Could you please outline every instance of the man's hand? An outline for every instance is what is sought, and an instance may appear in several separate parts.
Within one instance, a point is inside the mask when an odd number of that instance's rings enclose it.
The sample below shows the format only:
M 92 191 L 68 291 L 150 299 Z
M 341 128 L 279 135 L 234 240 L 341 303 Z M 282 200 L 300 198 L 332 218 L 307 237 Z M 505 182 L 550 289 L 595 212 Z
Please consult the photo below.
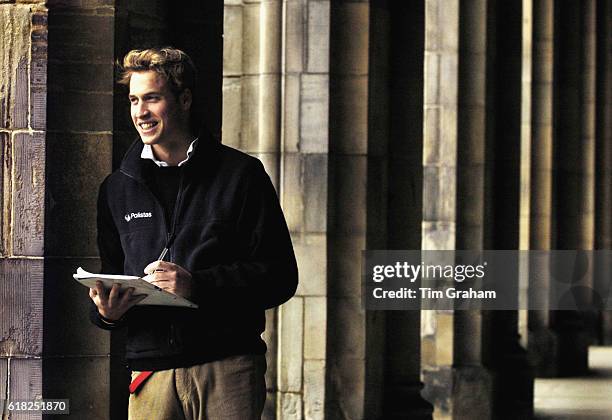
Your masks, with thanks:
M 183 297 L 188 299 L 191 298 L 192 292 L 192 275 L 182 267 L 176 264 L 164 261 L 155 261 L 148 265 L 144 270 L 147 275 L 145 279 L 166 291 Z
M 106 319 L 113 321 L 119 320 L 129 309 L 144 299 L 148 295 L 133 295 L 134 288 L 129 288 L 123 292 L 120 291 L 121 287 L 120 284 L 114 284 L 109 291 L 105 289 L 102 282 L 96 281 L 96 288 L 90 288 L 89 296 L 95 304 L 100 315 Z

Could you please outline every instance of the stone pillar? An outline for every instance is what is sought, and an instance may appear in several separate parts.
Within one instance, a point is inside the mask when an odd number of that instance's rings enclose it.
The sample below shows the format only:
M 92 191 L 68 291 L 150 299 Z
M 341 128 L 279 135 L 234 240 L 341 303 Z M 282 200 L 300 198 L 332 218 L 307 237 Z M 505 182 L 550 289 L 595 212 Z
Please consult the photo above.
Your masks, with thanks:
M 328 206 L 329 55 L 330 5 L 328 1 L 283 1 L 282 44 L 282 66 L 281 131 L 281 171 L 280 184 L 281 200 L 292 238 L 300 275 L 300 283 L 295 297 L 279 308 L 277 395 L 276 419 L 321 419 L 325 417 L 326 403 L 327 339 L 328 323 L 327 305 L 328 297 Z M 267 413 L 265 418 L 274 418 L 274 413 Z
M 457 117 L 458 95 L 459 29 L 459 1 L 425 0 L 425 28 L 423 146 L 423 179 L 422 250 L 449 250 L 456 248 L 457 196 Z M 453 311 L 433 311 L 422 311 L 421 322 L 422 348 L 422 375 L 425 386 L 423 396 L 434 405 L 434 419 L 452 419 L 455 410 L 453 395 L 455 381 L 453 368 L 455 337 L 454 333 L 455 315 Z
M 43 392 L 43 341 L 44 337 L 43 326 L 44 252 L 45 213 L 45 142 L 46 134 L 47 10 L 43 2 L 32 2 L 32 4 L 0 4 L 0 25 L 3 29 L 0 39 L 0 201 L 2 208 L 0 215 L 0 297 L 2 304 L 0 311 L 0 399 L 6 400 L 42 398 Z M 39 414 L 30 418 L 42 418 Z
M 456 249 L 474 250 L 483 249 L 485 192 L 484 185 L 485 174 L 486 102 L 487 0 L 461 1 L 460 7 L 458 112 L 457 139 L 457 216 Z M 454 375 L 456 384 L 453 413 L 455 418 L 479 417 L 486 418 L 491 417 L 492 394 L 490 373 L 482 366 L 482 339 L 483 329 L 481 312 L 476 310 L 455 312 Z
M 532 75 L 533 83 L 531 101 L 532 116 L 531 135 L 531 160 L 529 248 L 533 250 L 550 250 L 552 237 L 553 126 L 553 56 L 554 20 L 554 0 L 533 0 L 533 54 Z M 555 374 L 557 351 L 556 338 L 550 329 L 549 312 L 545 310 L 529 311 L 529 333 L 528 348 L 536 366 L 538 376 L 550 376 Z M 530 260 L 529 292 L 531 305 L 542 307 L 548 303 L 549 286 L 548 275 L 549 259 L 538 259 Z
M 370 8 L 369 13 L 368 55 L 367 118 L 366 237 L 366 249 L 388 249 L 388 187 L 389 137 L 390 133 L 389 116 L 390 90 L 389 67 L 390 46 L 389 40 L 390 24 L 390 11 L 386 2 L 381 2 Z M 366 311 L 366 337 L 365 350 L 367 357 L 364 382 L 368 388 L 364 396 L 364 416 L 375 418 L 391 418 L 389 408 L 393 401 L 385 401 L 385 383 L 389 373 L 394 370 L 385 371 L 390 364 L 390 354 L 385 346 L 387 332 L 385 323 L 388 313 L 383 311 Z M 406 364 L 402 362 L 402 349 L 396 349 L 399 363 L 392 366 L 401 372 Z M 400 334 L 407 335 L 403 330 Z M 418 332 L 412 337 L 418 337 Z
M 582 2 L 580 15 L 581 23 L 582 48 L 581 67 L 582 80 L 581 105 L 581 134 L 580 138 L 584 155 L 581 163 L 584 183 L 581 198 L 581 206 L 580 213 L 582 242 L 577 249 L 595 250 L 595 202 L 596 184 L 595 180 L 596 164 L 596 72 L 597 58 L 596 54 L 597 40 L 596 0 Z M 588 372 L 588 345 L 596 343 L 598 335 L 598 324 L 599 314 L 596 309 L 589 309 L 585 315 L 585 324 L 588 337 L 586 363 Z M 592 268 L 584 279 L 585 286 L 592 287 L 594 283 L 594 272 Z M 584 297 L 586 305 L 593 304 L 593 296 L 590 294 Z M 562 366 L 565 361 L 561 360 Z
M 46 153 L 46 192 L 47 200 L 45 212 L 45 326 L 44 393 L 46 398 L 71 398 L 71 418 L 121 418 L 127 412 L 126 371 L 117 358 L 110 356 L 110 334 L 91 325 L 88 318 L 89 300 L 87 289 L 74 284 L 71 275 L 79 265 L 88 270 L 99 270 L 99 265 L 96 238 L 96 206 L 98 187 L 104 178 L 111 170 L 113 117 L 114 7 L 103 0 L 88 2 L 84 5 L 59 0 L 49 2 L 49 68 L 47 81 L 49 90 Z M 115 380 L 122 380 L 112 394 L 110 383 Z M 122 375 L 114 376 L 113 365 L 121 371 Z
M 608 211 L 612 206 L 612 109 L 611 105 L 612 89 L 612 1 L 606 0 L 597 3 L 597 80 L 596 97 L 597 104 L 596 115 L 597 153 L 596 151 L 597 163 L 596 187 L 595 249 L 612 250 L 612 214 Z M 607 345 L 612 344 L 612 311 L 607 310 L 601 312 L 601 323 L 599 327 L 600 343 Z M 603 276 L 599 276 L 602 280 L 610 278 L 607 274 Z M 609 271 L 609 266 L 603 268 Z
M 521 0 L 523 13 L 521 38 L 522 46 L 521 107 L 520 185 L 519 236 L 519 250 L 529 250 L 530 225 L 531 163 L 531 102 L 532 80 L 532 56 L 533 0 Z M 523 259 L 519 264 L 519 308 L 526 308 L 529 297 L 529 263 Z M 520 341 L 522 346 L 527 347 L 528 343 L 528 311 L 524 309 L 519 309 L 519 333 L 521 337 Z
M 595 4 L 593 0 L 581 2 L 561 2 L 557 4 L 559 20 L 558 25 L 564 31 L 558 31 L 556 39 L 557 53 L 556 61 L 558 84 L 556 110 L 558 125 L 556 140 L 558 144 L 556 160 L 558 164 L 557 225 L 557 248 L 591 250 L 594 246 L 594 200 L 595 140 L 594 135 L 595 111 L 594 107 L 595 95 Z M 594 328 L 592 314 L 567 311 L 554 312 L 554 328 L 559 337 L 559 350 L 558 373 L 562 375 L 584 375 L 588 369 L 588 346 L 591 342 Z M 592 268 L 580 279 L 575 280 L 575 286 L 591 287 L 592 282 Z M 590 296 L 581 296 L 582 304 L 589 304 Z
M 422 250 L 468 249 L 482 249 L 483 238 L 485 131 L 485 95 L 487 31 L 486 24 L 487 1 L 452 2 L 426 1 L 424 130 L 423 229 Z M 434 419 L 478 417 L 487 418 L 491 416 L 491 379 L 481 363 L 481 342 L 482 334 L 481 315 L 479 311 L 425 311 L 423 317 L 423 377 L 426 385 L 424 396 L 435 405 Z
M 282 194 L 280 183 L 281 119 L 281 68 L 283 9 L 281 0 L 260 1 L 225 0 L 224 5 L 223 25 L 224 29 L 223 46 L 223 91 L 222 142 L 257 157 L 262 161 L 278 192 Z M 277 309 L 266 311 L 266 328 L 264 338 L 268 346 L 266 380 L 268 391 L 264 418 L 275 418 L 277 387 Z
M 224 102 L 222 138 L 224 143 L 258 157 L 263 162 L 277 189 L 279 184 L 279 157 L 281 138 L 280 126 L 281 94 L 281 50 L 282 4 L 281 0 L 265 1 L 226 0 L 224 10 L 224 34 L 223 82 Z
M 487 92 L 487 160 L 490 164 L 487 176 L 487 204 L 485 208 L 485 249 L 518 250 L 520 244 L 519 229 L 520 223 L 521 141 L 522 25 L 522 6 L 520 2 L 493 1 L 489 3 L 488 25 L 489 29 Z M 533 414 L 533 371 L 527 359 L 526 351 L 520 346 L 518 330 L 518 310 L 506 311 L 493 311 L 486 313 L 485 320 L 487 331 L 483 357 L 488 368 L 493 371 L 493 418 L 530 418 Z M 518 284 L 519 278 L 519 265 L 515 267 L 509 266 L 507 270 L 513 270 Z M 518 308 L 518 294 L 513 299 Z
M 368 249 L 420 249 L 421 243 L 422 198 L 423 110 L 423 58 L 425 11 L 423 2 L 390 2 L 377 2 L 370 12 L 370 79 L 369 88 L 370 118 L 368 152 L 369 159 L 368 170 L 368 202 L 383 202 L 387 209 L 368 209 Z M 433 406 L 421 396 L 420 317 L 420 311 L 387 311 L 385 316 L 384 389 L 381 418 L 390 419 L 431 419 Z M 365 401 L 372 402 L 377 395 L 369 391 Z M 378 230 L 378 237 L 371 237 L 372 230 Z M 379 366 L 370 362 L 368 366 Z
M 167 14 L 167 23 L 168 31 L 164 42 L 185 50 L 193 60 L 198 72 L 198 83 L 194 111 L 198 123 L 204 125 L 218 140 L 221 136 L 222 112 L 222 78 L 223 56 L 224 6 L 224 0 L 211 0 L 207 1 L 193 0 L 184 0 L 179 3 L 175 3 L 170 0 L 161 0 L 162 6 L 161 11 Z M 129 6 L 137 1 L 142 1 L 146 11 L 152 1 L 159 2 L 160 0 L 130 0 L 126 2 Z M 263 24 L 267 25 L 267 32 L 274 34 L 273 21 L 265 20 Z M 265 3 L 276 4 L 281 1 L 265 1 Z
M 368 106 L 369 62 L 368 49 L 370 37 L 369 1 L 347 1 L 343 2 L 330 2 L 330 72 L 329 169 L 330 173 L 329 190 L 329 231 L 328 336 L 326 400 L 326 418 L 378 418 L 380 413 L 365 411 L 377 408 L 366 403 L 371 391 L 380 385 L 381 380 L 376 380 L 367 369 L 371 358 L 374 364 L 380 363 L 381 348 L 376 348 L 380 343 L 371 335 L 380 333 L 376 323 L 376 314 L 363 311 L 361 300 L 361 267 L 356 262 L 360 260 L 361 251 L 367 249 L 368 211 L 368 145 Z

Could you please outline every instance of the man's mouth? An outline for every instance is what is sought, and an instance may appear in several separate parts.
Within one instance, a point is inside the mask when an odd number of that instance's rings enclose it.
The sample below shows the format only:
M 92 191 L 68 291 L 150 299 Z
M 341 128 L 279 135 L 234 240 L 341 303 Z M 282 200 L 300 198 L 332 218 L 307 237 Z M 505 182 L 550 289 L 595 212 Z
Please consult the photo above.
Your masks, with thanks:
M 157 125 L 159 123 L 156 121 L 150 121 L 146 122 L 142 122 L 138 124 L 140 128 L 144 131 L 147 131 L 151 129 Z

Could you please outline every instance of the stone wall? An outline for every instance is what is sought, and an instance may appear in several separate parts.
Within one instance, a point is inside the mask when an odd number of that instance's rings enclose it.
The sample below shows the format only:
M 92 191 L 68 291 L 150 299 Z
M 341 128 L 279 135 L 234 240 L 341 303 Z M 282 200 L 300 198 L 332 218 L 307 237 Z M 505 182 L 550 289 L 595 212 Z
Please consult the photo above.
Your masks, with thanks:
M 45 208 L 45 172 L 47 37 L 47 11 L 43 2 L 18 3 L 2 1 L 0 5 L 0 26 L 4 29 L 0 40 L 0 138 L 0 201 L 2 208 L 0 215 L 0 314 L 0 399 L 33 399 L 42 395 L 43 316 L 43 291 Z

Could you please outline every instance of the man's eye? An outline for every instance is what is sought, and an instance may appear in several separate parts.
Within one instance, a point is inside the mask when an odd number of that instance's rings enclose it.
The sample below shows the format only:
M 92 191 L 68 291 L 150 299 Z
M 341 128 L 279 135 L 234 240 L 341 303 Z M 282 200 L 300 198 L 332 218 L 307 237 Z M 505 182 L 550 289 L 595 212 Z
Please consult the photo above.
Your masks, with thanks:
M 138 100 L 135 98 L 131 98 L 130 97 L 129 102 L 133 105 L 137 104 Z

